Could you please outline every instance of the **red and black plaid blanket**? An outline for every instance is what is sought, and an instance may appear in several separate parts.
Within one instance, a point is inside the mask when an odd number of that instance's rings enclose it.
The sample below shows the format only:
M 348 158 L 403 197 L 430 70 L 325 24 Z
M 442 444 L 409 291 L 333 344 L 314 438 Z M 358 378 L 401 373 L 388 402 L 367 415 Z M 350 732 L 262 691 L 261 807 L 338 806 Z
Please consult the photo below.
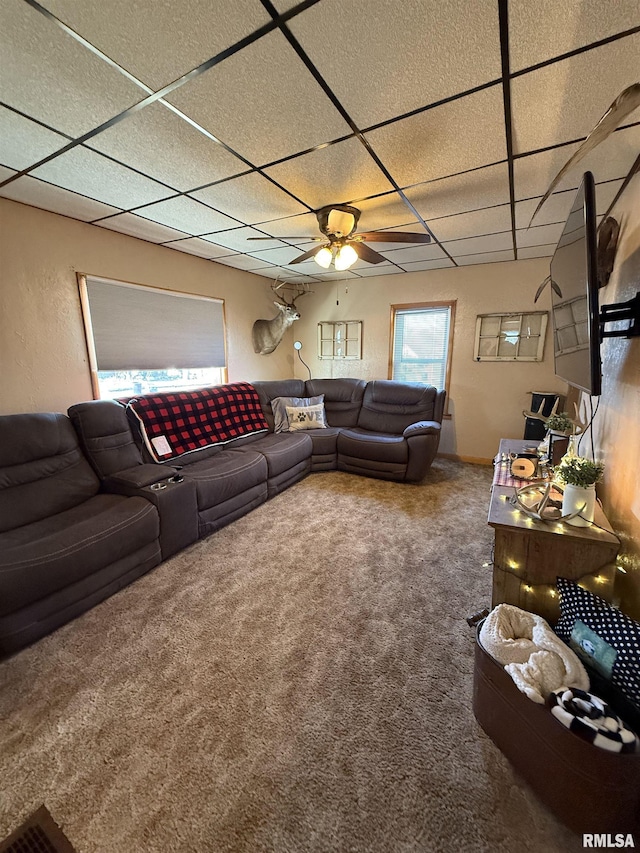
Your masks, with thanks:
M 127 401 L 127 406 L 140 423 L 142 436 L 151 455 L 158 462 L 166 461 L 205 447 L 227 443 L 246 434 L 266 431 L 268 426 L 262 411 L 257 392 L 253 386 L 247 383 L 237 383 L 200 389 L 192 392 L 164 393 L 133 398 Z

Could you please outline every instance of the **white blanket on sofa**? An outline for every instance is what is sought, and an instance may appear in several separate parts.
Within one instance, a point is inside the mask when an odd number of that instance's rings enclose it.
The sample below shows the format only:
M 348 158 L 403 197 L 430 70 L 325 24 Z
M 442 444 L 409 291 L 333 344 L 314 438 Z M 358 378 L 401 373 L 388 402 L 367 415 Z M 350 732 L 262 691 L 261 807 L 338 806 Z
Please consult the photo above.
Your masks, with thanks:
M 544 703 L 551 692 L 562 687 L 577 687 L 583 690 L 589 690 L 589 679 L 584 667 L 573 651 L 555 634 L 547 622 L 540 616 L 507 604 L 499 604 L 489 613 L 482 626 L 479 639 L 486 651 L 505 668 L 519 689 L 535 702 Z

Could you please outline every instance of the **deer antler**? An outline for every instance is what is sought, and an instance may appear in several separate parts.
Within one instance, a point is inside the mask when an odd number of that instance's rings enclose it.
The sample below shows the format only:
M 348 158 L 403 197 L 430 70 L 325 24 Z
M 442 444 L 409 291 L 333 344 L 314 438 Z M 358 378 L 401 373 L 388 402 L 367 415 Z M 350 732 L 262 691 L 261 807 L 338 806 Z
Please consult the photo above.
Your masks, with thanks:
M 291 307 L 295 307 L 296 300 L 307 293 L 311 292 L 306 285 L 295 285 L 297 291 L 291 300 L 292 301 L 287 301 L 286 297 L 280 292 L 281 288 L 291 288 L 292 286 L 282 282 L 277 281 L 271 285 L 271 289 L 281 304 Z

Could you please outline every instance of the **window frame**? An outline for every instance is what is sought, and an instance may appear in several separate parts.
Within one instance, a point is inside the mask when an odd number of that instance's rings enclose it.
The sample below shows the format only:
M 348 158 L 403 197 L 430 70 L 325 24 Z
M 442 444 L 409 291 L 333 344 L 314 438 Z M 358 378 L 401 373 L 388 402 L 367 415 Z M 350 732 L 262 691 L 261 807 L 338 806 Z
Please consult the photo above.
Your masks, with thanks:
M 439 309 L 445 307 L 449 309 L 449 331 L 447 343 L 447 356 L 446 360 L 444 389 L 446 393 L 444 413 L 443 417 L 448 419 L 452 417 L 449 411 L 451 370 L 453 349 L 455 319 L 457 300 L 448 300 L 446 301 L 436 301 L 413 303 L 392 304 L 390 315 L 389 353 L 388 372 L 388 378 L 393 379 L 395 335 L 397 314 L 406 311 L 425 311 Z
M 87 279 L 100 279 L 116 285 L 123 285 L 146 289 L 172 295 L 189 297 L 206 300 L 221 302 L 224 357 L 225 362 L 224 367 L 218 368 L 221 372 L 223 384 L 228 382 L 228 362 L 227 343 L 226 304 L 224 299 L 187 291 L 176 290 L 169 288 L 109 278 L 102 276 L 77 272 L 76 276 L 78 286 L 86 349 L 89 366 L 93 400 L 110 399 L 100 394 L 99 373 L 91 316 Z M 170 366 L 157 369 L 170 369 Z

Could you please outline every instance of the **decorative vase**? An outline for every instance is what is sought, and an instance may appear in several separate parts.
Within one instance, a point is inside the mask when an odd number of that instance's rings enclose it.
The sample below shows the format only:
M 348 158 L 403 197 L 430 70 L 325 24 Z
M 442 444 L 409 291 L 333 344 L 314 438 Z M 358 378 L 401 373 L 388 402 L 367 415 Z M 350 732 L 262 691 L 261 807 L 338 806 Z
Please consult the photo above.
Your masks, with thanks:
M 585 487 L 567 484 L 564 487 L 562 507 L 562 515 L 565 516 L 580 511 L 579 515 L 573 518 L 566 520 L 569 525 L 588 527 L 594 518 L 596 498 L 595 483 Z

